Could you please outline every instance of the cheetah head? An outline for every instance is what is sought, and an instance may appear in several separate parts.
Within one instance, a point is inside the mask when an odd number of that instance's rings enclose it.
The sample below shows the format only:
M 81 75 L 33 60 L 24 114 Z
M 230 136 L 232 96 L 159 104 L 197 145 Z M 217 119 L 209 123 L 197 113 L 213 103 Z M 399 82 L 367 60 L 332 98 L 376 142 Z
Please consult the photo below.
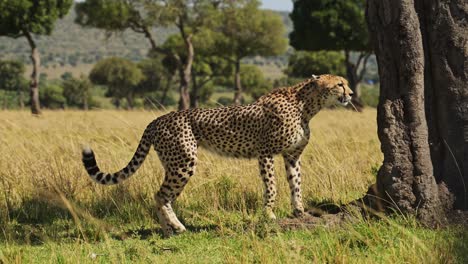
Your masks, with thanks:
M 312 77 L 317 81 L 318 85 L 322 90 L 326 97 L 326 105 L 332 105 L 338 103 L 344 106 L 351 102 L 353 91 L 349 87 L 348 82 L 344 77 L 326 74 Z

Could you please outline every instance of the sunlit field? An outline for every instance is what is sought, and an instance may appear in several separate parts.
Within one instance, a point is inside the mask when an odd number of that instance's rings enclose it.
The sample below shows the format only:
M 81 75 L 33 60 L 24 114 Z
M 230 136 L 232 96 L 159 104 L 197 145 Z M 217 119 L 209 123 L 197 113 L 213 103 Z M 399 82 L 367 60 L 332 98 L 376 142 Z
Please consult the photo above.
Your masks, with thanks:
M 70 111 L 44 112 L 43 116 L 35 118 L 29 112 L 5 111 L 0 114 L 0 263 L 109 263 L 159 262 L 203 263 L 236 262 L 279 263 L 461 263 L 468 261 L 468 234 L 460 228 L 430 230 L 419 227 L 413 219 L 397 216 L 391 218 L 361 219 L 339 227 L 318 227 L 311 229 L 288 230 L 262 217 L 262 185 L 259 177 L 257 161 L 222 157 L 204 150 L 200 150 L 197 171 L 175 204 L 175 210 L 189 232 L 167 239 L 162 238 L 155 216 L 153 196 L 163 180 L 163 170 L 155 152 L 151 152 L 143 165 L 135 175 L 121 185 L 109 187 L 97 185 L 89 179 L 81 163 L 81 147 L 86 144 L 93 148 L 102 171 L 115 171 L 126 165 L 133 153 L 148 122 L 165 113 L 145 111 Z M 376 171 L 383 159 L 376 131 L 376 110 L 367 108 L 362 114 L 346 110 L 324 110 L 311 120 L 312 138 L 302 158 L 303 172 L 303 196 L 307 205 L 323 202 L 341 204 L 360 198 L 375 180 Z M 277 157 L 275 165 L 278 182 L 278 197 L 276 213 L 280 219 L 290 216 L 289 191 L 281 158 Z

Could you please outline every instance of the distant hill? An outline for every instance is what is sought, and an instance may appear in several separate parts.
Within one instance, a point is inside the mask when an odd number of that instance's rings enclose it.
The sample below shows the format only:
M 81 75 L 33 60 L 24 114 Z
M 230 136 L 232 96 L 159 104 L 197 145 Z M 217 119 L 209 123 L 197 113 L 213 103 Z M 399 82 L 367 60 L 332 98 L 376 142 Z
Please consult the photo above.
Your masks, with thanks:
M 124 57 L 134 61 L 137 61 L 145 58 L 150 46 L 147 39 L 141 34 L 128 31 L 110 36 L 106 36 L 105 31 L 92 28 L 84 28 L 74 23 L 75 15 L 73 7 L 68 15 L 56 23 L 56 27 L 51 36 L 35 36 L 41 55 L 41 64 L 46 67 L 70 65 L 75 66 L 81 64 L 92 64 L 104 57 L 113 56 Z M 30 49 L 25 38 L 13 39 L 5 37 L 0 37 L 0 59 L 18 59 L 29 64 Z M 171 34 L 176 33 L 176 31 L 168 28 L 157 28 L 153 30 L 158 42 L 161 43 Z M 289 33 L 291 30 L 291 22 L 287 12 L 278 12 L 282 16 Z M 251 58 L 257 63 L 265 63 L 263 58 Z M 279 64 L 285 64 L 284 58 L 279 58 Z M 274 62 L 277 58 L 271 58 Z

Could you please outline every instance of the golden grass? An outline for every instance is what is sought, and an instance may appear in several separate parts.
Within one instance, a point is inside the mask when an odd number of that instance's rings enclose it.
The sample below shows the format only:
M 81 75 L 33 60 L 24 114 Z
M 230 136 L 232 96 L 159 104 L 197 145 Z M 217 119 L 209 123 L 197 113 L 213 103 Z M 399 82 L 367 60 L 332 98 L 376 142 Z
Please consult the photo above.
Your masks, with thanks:
M 155 230 L 153 193 L 157 191 L 163 178 L 163 170 L 155 153 L 151 152 L 145 163 L 134 176 L 121 185 L 110 187 L 97 185 L 89 179 L 81 163 L 81 150 L 83 143 L 92 146 L 102 170 L 115 171 L 125 165 L 131 157 L 148 122 L 164 113 L 141 111 L 126 112 L 122 111 L 45 111 L 43 116 L 36 118 L 25 112 L 0 112 L 0 263 L 142 263 L 253 263 L 453 263 L 466 261 L 466 246 L 468 234 L 457 229 L 434 231 L 419 227 L 412 218 L 372 220 L 363 219 L 340 228 L 331 229 L 322 227 L 310 230 L 282 231 L 273 223 L 264 222 L 258 214 L 262 207 L 262 186 L 255 160 L 225 158 L 204 150 L 200 150 L 198 170 L 175 205 L 176 212 L 189 229 L 188 233 L 163 240 Z M 361 197 L 375 180 L 372 171 L 383 161 L 376 133 L 376 110 L 367 109 L 362 113 L 340 110 L 324 110 L 311 121 L 312 138 L 303 156 L 303 189 L 306 202 L 327 201 L 338 203 L 345 202 Z M 279 191 L 276 214 L 282 218 L 290 213 L 289 193 L 282 161 L 279 157 L 276 162 Z
M 2 166 L 1 174 L 0 197 L 8 196 L 8 203 L 14 204 L 31 196 L 44 191 L 59 190 L 68 197 L 81 201 L 93 200 L 115 189 L 96 185 L 89 180 L 82 166 L 80 157 L 83 144 L 89 144 L 95 152 L 101 169 L 105 171 L 115 171 L 125 165 L 131 157 L 148 122 L 164 113 L 140 111 L 131 112 L 109 111 L 81 112 L 77 111 L 55 112 L 46 111 L 42 117 L 34 118 L 27 112 L 0 112 L 0 128 L 2 152 L 0 159 Z M 311 121 L 312 139 L 302 158 L 304 180 L 303 184 L 305 200 L 328 200 L 339 203 L 348 201 L 360 197 L 374 180 L 371 168 L 379 164 L 382 158 L 376 133 L 375 117 L 376 111 L 369 109 L 360 114 L 344 110 L 324 110 Z M 216 192 L 205 192 L 215 184 L 226 178 L 232 178 L 233 191 L 237 192 L 258 194 L 260 200 L 262 187 L 258 174 L 257 161 L 222 157 L 201 149 L 199 156 L 199 164 L 196 173 L 179 199 L 182 204 L 191 200 L 214 201 L 214 207 L 219 199 Z M 132 195 L 150 197 L 159 187 L 163 175 L 163 171 L 155 152 L 152 151 L 141 169 L 121 187 Z M 279 156 L 276 160 L 276 172 L 279 184 L 279 208 L 288 207 L 289 201 L 288 189 L 282 160 Z

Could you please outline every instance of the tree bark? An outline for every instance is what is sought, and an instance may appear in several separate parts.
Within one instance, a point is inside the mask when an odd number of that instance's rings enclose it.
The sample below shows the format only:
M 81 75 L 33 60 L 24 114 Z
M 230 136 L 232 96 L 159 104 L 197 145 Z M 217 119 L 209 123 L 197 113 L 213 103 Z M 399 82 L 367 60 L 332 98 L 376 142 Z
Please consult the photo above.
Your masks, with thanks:
M 126 98 L 128 107 L 128 109 L 132 110 L 134 107 L 134 97 L 132 93 L 128 93 L 130 94 L 127 94 Z
M 350 56 L 350 50 L 344 50 L 345 54 L 346 72 L 349 85 L 351 89 L 354 93 L 352 99 L 353 106 L 360 112 L 364 108 L 364 104 L 362 103 L 361 96 L 362 94 L 360 84 L 366 71 L 367 63 L 369 57 L 370 57 L 371 53 L 367 52 L 360 52 L 357 63 L 352 63 Z M 359 70 L 360 67 L 360 72 Z
M 172 75 L 168 76 L 165 88 L 164 87 L 163 93 L 161 97 L 161 105 L 163 105 L 164 106 L 167 99 L 167 95 L 170 88 L 172 84 L 172 81 L 174 77 L 174 75 L 170 74 Z
M 19 106 L 21 110 L 24 110 L 24 92 L 22 90 L 18 90 L 18 100 Z
M 444 182 L 456 198 L 454 207 L 460 209 L 468 209 L 468 195 L 467 191 L 468 179 L 468 91 L 467 87 L 468 77 L 467 65 L 468 61 L 468 29 L 467 25 L 468 9 L 464 0 L 437 1 L 423 0 L 416 0 L 416 6 L 421 23 L 426 65 L 425 78 L 426 113 L 429 130 L 429 138 L 434 174 L 437 182 Z
M 234 105 L 240 105 L 242 101 L 242 88 L 241 79 L 240 64 L 240 60 L 238 57 L 235 62 L 235 73 L 234 88 L 235 92 L 233 102 Z
M 184 42 L 187 50 L 187 57 L 185 63 L 179 67 L 180 77 L 180 87 L 179 89 L 180 93 L 179 106 L 179 110 L 184 110 L 190 108 L 190 99 L 189 88 L 191 80 L 191 76 L 192 66 L 194 58 L 194 48 L 192 42 L 192 35 L 189 35 L 184 38 Z M 186 34 L 181 34 L 184 36 Z
M 25 37 L 26 37 L 31 48 L 31 58 L 33 69 L 31 76 L 30 86 L 31 106 L 31 110 L 32 114 L 37 115 L 41 114 L 40 104 L 39 99 L 39 81 L 40 59 L 40 55 L 34 40 L 29 32 L 25 30 L 24 33 Z
M 86 112 L 87 111 L 89 110 L 88 101 L 88 97 L 86 96 L 83 101 L 83 108 Z
M 192 91 L 190 97 L 190 107 L 193 108 L 197 108 L 199 105 L 199 89 L 200 87 L 198 86 L 195 73 L 192 73 Z
M 428 141 L 428 131 L 424 108 L 424 53 L 418 17 L 416 13 L 413 0 L 368 0 L 366 13 L 369 29 L 378 63 L 381 87 L 378 109 L 378 135 L 381 142 L 381 148 L 384 155 L 384 162 L 378 173 L 377 180 L 377 189 L 380 195 L 404 213 L 415 214 L 425 225 L 434 226 L 441 222 L 444 214 L 439 197 L 438 187 L 434 177 Z

